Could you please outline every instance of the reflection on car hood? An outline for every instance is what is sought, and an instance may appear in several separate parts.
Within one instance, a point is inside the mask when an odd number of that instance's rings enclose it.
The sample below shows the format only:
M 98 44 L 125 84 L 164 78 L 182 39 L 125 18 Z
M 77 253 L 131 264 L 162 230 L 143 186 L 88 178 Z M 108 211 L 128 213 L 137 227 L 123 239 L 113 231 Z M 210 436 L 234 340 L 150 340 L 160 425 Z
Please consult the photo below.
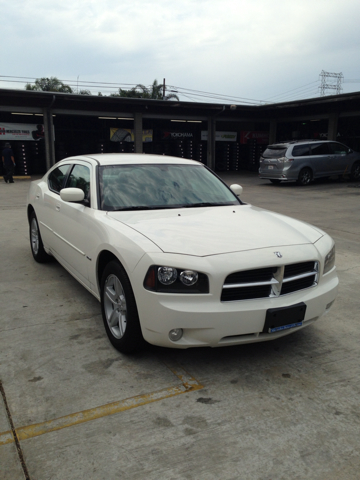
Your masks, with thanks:
M 276 247 L 314 243 L 323 236 L 324 232 L 310 225 L 291 218 L 249 205 L 241 206 L 211 207 L 200 208 L 155 210 L 116 212 L 108 212 L 109 217 L 129 226 L 145 236 L 153 242 L 164 252 L 200 256 L 204 256 L 258 249 L 269 247 Z

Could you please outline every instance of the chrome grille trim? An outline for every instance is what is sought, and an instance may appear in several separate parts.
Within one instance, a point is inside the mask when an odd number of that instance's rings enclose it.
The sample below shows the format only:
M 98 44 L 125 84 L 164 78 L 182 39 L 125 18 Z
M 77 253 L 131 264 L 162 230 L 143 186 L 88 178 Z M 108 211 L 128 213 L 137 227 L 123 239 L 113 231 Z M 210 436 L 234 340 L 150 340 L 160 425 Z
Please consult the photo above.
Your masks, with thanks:
M 269 281 L 261 282 L 242 283 L 230 284 L 224 284 L 223 287 L 224 289 L 235 288 L 240 288 L 256 286 L 269 285 L 280 283 L 274 278 Z
M 268 272 L 269 269 L 259 269 L 236 272 L 229 275 L 225 280 L 222 290 L 221 301 L 225 302 L 236 301 L 260 298 L 268 298 L 277 297 L 290 294 L 300 290 L 314 287 L 318 284 L 319 270 L 319 262 L 315 261 L 308 261 L 295 264 L 285 265 L 278 267 L 270 268 L 272 272 L 268 280 L 264 280 L 264 271 Z M 231 279 L 238 277 L 245 278 L 248 276 L 250 281 L 246 282 L 226 283 Z M 255 280 L 258 271 L 259 282 Z M 300 273 L 294 275 L 295 271 Z

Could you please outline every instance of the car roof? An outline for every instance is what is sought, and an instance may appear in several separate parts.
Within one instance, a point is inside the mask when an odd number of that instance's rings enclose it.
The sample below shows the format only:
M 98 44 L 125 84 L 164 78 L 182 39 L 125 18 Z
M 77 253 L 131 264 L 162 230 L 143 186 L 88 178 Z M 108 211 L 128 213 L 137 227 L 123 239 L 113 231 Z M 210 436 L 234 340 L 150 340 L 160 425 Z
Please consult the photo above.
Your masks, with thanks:
M 327 140 L 311 139 L 301 139 L 303 140 L 298 140 L 284 141 L 269 145 L 267 146 L 271 148 L 274 147 L 279 147 L 283 148 L 288 147 L 291 145 L 303 144 L 315 142 L 318 143 L 333 143 L 334 141 Z
M 60 162 L 72 161 L 87 161 L 92 160 L 102 166 L 129 164 L 186 164 L 199 165 L 201 162 L 184 158 L 161 155 L 146 154 L 128 153 L 107 153 L 105 154 L 92 154 L 70 157 L 64 159 Z

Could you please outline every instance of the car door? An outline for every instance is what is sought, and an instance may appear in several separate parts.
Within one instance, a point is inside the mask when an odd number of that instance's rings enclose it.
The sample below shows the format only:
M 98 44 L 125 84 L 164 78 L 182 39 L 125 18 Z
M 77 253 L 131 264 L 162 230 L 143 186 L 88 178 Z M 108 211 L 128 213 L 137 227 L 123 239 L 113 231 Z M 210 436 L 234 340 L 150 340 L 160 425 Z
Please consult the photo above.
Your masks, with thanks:
M 47 181 L 47 185 L 44 185 L 43 192 L 43 198 L 41 198 L 41 191 L 37 192 L 36 212 L 42 239 L 44 245 L 52 251 L 54 251 L 56 238 L 54 234 L 54 224 L 55 216 L 54 218 L 55 207 L 60 197 L 60 191 L 65 184 L 66 178 L 71 166 L 70 164 L 64 164 L 50 171 Z
M 321 143 L 314 143 L 316 142 L 310 144 L 310 150 L 309 163 L 314 173 L 314 177 L 322 177 L 331 175 L 334 169 L 334 156 L 330 150 L 329 143 L 325 142 Z
M 336 142 L 331 142 L 330 144 L 330 148 L 334 157 L 334 173 L 338 174 L 342 174 L 346 172 L 348 166 L 349 160 L 348 154 L 350 149 L 346 146 L 340 143 Z
M 91 242 L 91 233 L 90 225 L 92 217 L 92 211 L 90 203 L 90 189 L 91 165 L 88 165 L 84 162 L 74 164 L 68 176 L 64 188 L 71 187 L 83 189 L 85 196 L 84 202 L 76 203 L 63 201 L 59 194 L 54 205 L 54 218 L 53 227 L 55 239 L 54 240 L 54 248 L 60 261 L 69 271 L 73 275 L 83 284 L 89 287 L 88 265 L 89 259 L 87 255 L 87 250 Z

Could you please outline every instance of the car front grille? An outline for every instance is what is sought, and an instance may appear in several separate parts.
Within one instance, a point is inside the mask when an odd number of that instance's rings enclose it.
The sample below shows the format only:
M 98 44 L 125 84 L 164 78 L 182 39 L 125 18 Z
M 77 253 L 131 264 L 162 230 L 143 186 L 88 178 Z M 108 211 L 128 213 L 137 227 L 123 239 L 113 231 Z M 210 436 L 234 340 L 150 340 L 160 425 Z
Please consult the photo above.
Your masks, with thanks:
M 225 302 L 243 300 L 281 296 L 316 286 L 318 282 L 319 270 L 319 264 L 315 260 L 306 262 L 277 267 L 272 267 L 236 272 L 227 276 L 222 289 L 221 301 Z

